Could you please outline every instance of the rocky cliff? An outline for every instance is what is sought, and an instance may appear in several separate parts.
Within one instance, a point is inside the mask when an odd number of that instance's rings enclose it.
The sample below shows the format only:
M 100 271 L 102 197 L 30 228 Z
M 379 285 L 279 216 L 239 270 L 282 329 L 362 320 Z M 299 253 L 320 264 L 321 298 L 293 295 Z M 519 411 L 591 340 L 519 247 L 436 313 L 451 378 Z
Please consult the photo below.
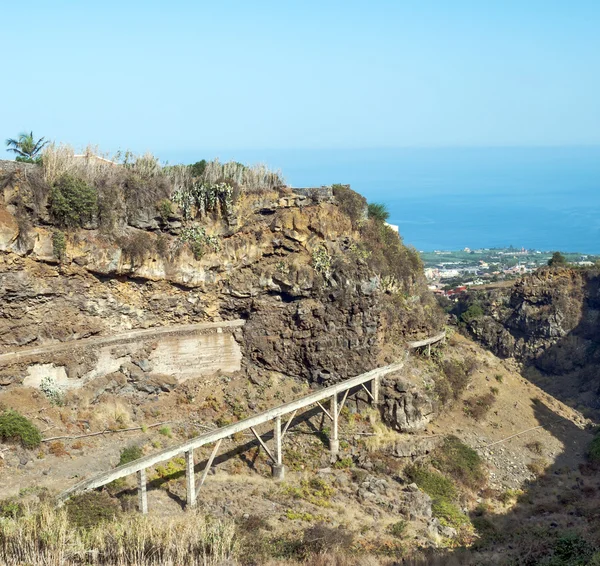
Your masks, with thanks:
M 271 370 L 320 382 L 356 375 L 386 360 L 408 336 L 426 335 L 438 329 L 443 319 L 426 289 L 418 260 L 398 239 L 390 240 L 385 227 L 365 218 L 358 221 L 330 191 L 307 196 L 283 187 L 248 190 L 234 182 L 213 185 L 217 201 L 225 193 L 225 204 L 202 210 L 197 199 L 191 209 L 176 196 L 177 190 L 169 176 L 157 177 L 136 173 L 134 199 L 130 170 L 110 170 L 82 182 L 97 203 L 88 216 L 73 224 L 56 203 L 74 187 L 52 180 L 40 166 L 0 162 L 0 352 L 134 329 L 166 325 L 237 319 L 247 320 L 240 340 L 249 373 Z M 23 381 L 25 368 L 13 366 L 0 369 L 2 387 Z M 385 235 L 375 249 L 365 237 L 365 227 Z M 394 271 L 381 267 L 386 255 L 394 258 Z M 347 189 L 341 194 L 361 198 Z
M 517 281 L 513 286 L 472 292 L 463 297 L 455 310 L 469 334 L 501 357 L 514 357 L 529 368 L 528 377 L 543 381 L 553 393 L 572 400 L 576 403 L 596 409 L 600 408 L 599 381 L 597 370 L 600 359 L 600 275 L 597 270 L 583 270 L 567 268 L 544 268 Z

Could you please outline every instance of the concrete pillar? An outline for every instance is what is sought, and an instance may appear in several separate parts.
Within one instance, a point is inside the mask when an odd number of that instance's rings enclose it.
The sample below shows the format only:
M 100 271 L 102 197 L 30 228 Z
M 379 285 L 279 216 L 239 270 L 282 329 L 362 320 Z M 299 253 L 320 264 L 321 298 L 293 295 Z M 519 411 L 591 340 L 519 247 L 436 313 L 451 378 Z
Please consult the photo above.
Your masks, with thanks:
M 146 477 L 146 471 L 147 470 L 143 469 L 137 472 L 138 482 L 138 503 L 139 509 L 142 514 L 147 514 L 148 512 L 147 494 Z
M 186 468 L 186 481 L 187 503 L 187 507 L 191 508 L 195 507 L 196 503 L 195 483 L 194 468 L 194 453 L 193 449 L 188 450 L 190 451 L 185 452 Z
M 277 416 L 275 419 L 274 431 L 275 451 L 275 461 L 272 466 L 272 474 L 274 478 L 280 480 L 284 478 L 285 474 L 285 468 L 283 464 L 282 457 L 282 442 L 281 417 Z
M 338 422 L 338 403 L 337 394 L 334 394 L 331 399 L 330 409 L 332 420 L 332 426 L 330 440 L 330 450 L 332 456 L 336 456 L 339 451 Z
M 372 390 L 373 400 L 372 400 L 374 405 L 378 405 L 379 403 L 380 377 L 375 377 L 372 381 Z

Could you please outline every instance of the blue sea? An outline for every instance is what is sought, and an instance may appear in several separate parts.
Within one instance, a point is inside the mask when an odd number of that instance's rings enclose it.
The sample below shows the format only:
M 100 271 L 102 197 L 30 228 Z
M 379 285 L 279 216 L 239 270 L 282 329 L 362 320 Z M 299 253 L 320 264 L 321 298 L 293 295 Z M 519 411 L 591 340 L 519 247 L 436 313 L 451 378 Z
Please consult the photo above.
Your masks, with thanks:
M 186 154 L 172 155 L 172 161 L 192 162 L 202 158 L 234 159 L 248 163 L 261 162 L 281 171 L 289 184 L 298 187 L 327 185 L 333 183 L 349 184 L 371 202 L 385 203 L 390 213 L 389 223 L 398 225 L 404 241 L 422 251 L 508 246 L 600 254 L 600 147 L 553 147 L 549 148 L 424 148 L 405 149 L 221 151 L 210 155 Z

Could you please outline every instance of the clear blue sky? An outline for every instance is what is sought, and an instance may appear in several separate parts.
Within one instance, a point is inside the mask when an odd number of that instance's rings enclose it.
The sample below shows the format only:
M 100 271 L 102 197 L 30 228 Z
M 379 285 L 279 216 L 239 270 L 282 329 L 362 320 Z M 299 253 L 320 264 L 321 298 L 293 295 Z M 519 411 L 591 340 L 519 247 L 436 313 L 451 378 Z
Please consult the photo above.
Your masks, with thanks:
M 200 152 L 209 157 L 212 150 L 287 148 L 346 148 L 419 146 L 565 145 L 600 144 L 600 2 L 596 0 L 412 0 L 185 1 L 56 1 L 2 2 L 2 38 L 0 106 L 0 138 L 12 137 L 24 129 L 33 129 L 35 134 L 79 145 L 93 142 L 108 150 L 128 148 L 138 152 Z

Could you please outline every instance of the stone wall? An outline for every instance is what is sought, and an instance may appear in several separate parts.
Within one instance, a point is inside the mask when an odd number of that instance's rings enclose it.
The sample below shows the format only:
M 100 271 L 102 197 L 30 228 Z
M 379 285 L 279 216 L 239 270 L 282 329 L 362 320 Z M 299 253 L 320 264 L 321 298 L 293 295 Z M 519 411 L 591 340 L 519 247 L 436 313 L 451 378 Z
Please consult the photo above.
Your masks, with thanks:
M 155 380 L 166 376 L 172 378 L 171 383 L 182 382 L 190 378 L 214 373 L 218 371 L 229 372 L 239 371 L 241 365 L 242 353 L 235 335 L 244 322 L 240 320 L 220 323 L 209 323 L 133 331 L 113 336 L 70 341 L 33 348 L 23 348 L 18 351 L 0 355 L 0 366 L 20 367 L 24 376 L 21 382 L 23 386 L 38 387 L 44 378 L 49 377 L 64 389 L 78 388 L 92 380 L 109 376 L 135 383 Z

